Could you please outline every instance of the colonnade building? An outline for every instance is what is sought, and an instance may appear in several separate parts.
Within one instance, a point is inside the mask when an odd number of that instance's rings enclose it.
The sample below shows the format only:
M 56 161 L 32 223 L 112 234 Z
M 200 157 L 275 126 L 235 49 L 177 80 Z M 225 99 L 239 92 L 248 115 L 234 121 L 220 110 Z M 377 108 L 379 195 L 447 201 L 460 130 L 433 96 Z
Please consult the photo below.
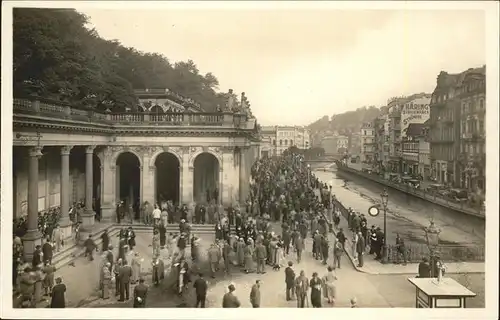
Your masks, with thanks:
M 93 208 L 98 202 L 101 222 L 112 222 L 116 217 L 116 206 L 121 201 L 141 204 L 147 201 L 152 204 L 162 200 L 171 200 L 175 203 L 185 204 L 205 202 L 208 194 L 217 196 L 217 203 L 224 205 L 245 201 L 249 193 L 250 169 L 259 156 L 259 134 L 255 117 L 242 112 L 217 112 L 209 113 L 192 110 L 166 110 L 153 104 L 154 112 L 147 108 L 139 108 L 139 112 L 101 112 L 52 102 L 39 98 L 27 99 L 13 99 L 13 173 L 14 217 L 27 216 L 28 230 L 23 242 L 28 256 L 41 241 L 37 226 L 38 213 L 60 205 L 62 216 L 59 224 L 68 237 L 71 233 L 71 225 L 68 212 L 73 203 L 83 201 L 86 207 L 81 230 L 91 230 L 95 224 Z M 172 103 L 164 93 L 164 103 Z M 155 92 L 155 97 L 162 96 L 162 92 Z

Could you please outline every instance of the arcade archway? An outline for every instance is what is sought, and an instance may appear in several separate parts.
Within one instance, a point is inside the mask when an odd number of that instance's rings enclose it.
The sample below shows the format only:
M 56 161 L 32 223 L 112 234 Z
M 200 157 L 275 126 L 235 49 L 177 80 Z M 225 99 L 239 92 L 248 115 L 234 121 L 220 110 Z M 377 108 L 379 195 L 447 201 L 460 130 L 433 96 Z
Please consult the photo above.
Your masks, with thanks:
M 156 202 L 159 203 L 170 200 L 174 203 L 180 203 L 180 163 L 178 159 L 174 154 L 167 152 L 163 152 L 157 156 L 155 161 L 156 173 Z
M 117 186 L 116 191 L 117 200 L 123 201 L 126 206 L 132 205 L 134 210 L 136 219 L 139 217 L 140 193 L 141 176 L 140 169 L 140 162 L 137 156 L 130 152 L 124 152 L 118 156 L 116 163 L 116 182 Z
M 219 181 L 219 161 L 214 155 L 205 152 L 198 155 L 194 160 L 193 195 L 194 201 L 198 203 L 204 203 L 208 200 L 218 203 L 220 198 Z

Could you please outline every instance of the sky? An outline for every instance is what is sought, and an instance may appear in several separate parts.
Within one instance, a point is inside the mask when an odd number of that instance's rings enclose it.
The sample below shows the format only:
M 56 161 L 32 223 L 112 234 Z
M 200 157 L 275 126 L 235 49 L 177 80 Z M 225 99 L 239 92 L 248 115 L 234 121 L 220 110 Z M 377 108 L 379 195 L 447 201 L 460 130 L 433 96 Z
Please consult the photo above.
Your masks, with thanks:
M 100 35 L 107 39 L 116 39 L 126 46 L 134 47 L 141 51 L 162 53 L 172 62 L 193 59 L 202 73 L 211 72 L 219 79 L 221 92 L 231 88 L 239 95 L 243 90 L 250 101 L 253 113 L 262 125 L 307 125 L 325 115 L 330 116 L 365 106 L 384 106 L 390 97 L 433 91 L 438 73 L 442 70 L 455 73 L 486 64 L 485 33 L 485 16 L 483 11 L 475 10 L 352 10 L 318 9 L 301 10 L 285 9 L 166 9 L 117 9 L 77 8 L 81 12 L 87 14 Z

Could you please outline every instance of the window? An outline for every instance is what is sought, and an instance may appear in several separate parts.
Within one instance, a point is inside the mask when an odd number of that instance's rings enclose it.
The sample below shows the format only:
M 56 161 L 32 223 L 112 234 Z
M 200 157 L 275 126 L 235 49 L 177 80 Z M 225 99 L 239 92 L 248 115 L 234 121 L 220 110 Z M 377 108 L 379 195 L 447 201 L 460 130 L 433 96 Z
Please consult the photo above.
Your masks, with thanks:
M 277 140 L 273 139 L 273 145 L 276 146 L 276 141 Z
M 481 99 L 479 101 L 479 108 L 482 109 L 484 108 L 484 101 L 485 100 Z
M 285 145 L 288 145 L 288 140 L 286 138 L 285 143 Z
M 282 146 L 283 145 L 283 141 L 280 139 L 279 145 Z
M 465 133 L 467 128 L 466 127 L 466 121 L 462 121 L 461 126 L 461 132 Z
M 484 123 L 484 121 L 483 120 L 479 120 L 479 133 L 482 134 L 485 132 Z

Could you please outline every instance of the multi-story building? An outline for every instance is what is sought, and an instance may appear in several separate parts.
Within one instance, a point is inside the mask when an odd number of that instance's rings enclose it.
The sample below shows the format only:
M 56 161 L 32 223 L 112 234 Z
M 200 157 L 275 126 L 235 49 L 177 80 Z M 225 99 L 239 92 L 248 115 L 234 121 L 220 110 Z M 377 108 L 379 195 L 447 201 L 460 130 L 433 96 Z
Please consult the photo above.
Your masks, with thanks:
M 484 99 L 484 89 L 479 88 L 481 81 L 481 74 L 486 67 L 475 69 L 469 69 L 459 74 L 451 74 L 441 71 L 437 78 L 436 86 L 431 98 L 430 113 L 430 141 L 432 168 L 432 174 L 439 183 L 450 184 L 457 186 L 462 185 L 463 177 L 462 173 L 464 165 L 460 165 L 460 163 L 469 163 L 465 159 L 459 162 L 461 147 L 465 151 L 466 146 L 471 145 L 476 147 L 479 145 L 471 141 L 482 140 L 477 138 L 466 139 L 462 142 L 463 137 L 461 129 L 463 120 L 461 115 L 463 102 L 466 105 L 465 112 L 472 101 L 477 102 L 477 110 L 480 110 L 479 105 L 479 101 Z M 477 121 L 474 116 L 476 108 L 472 114 L 470 132 L 475 132 L 475 125 L 479 126 L 479 116 Z M 467 125 L 468 115 L 465 119 L 465 127 L 466 135 L 468 129 Z M 474 85 L 478 87 L 471 89 Z
M 370 122 L 363 124 L 361 128 L 361 142 L 362 144 L 360 158 L 362 162 L 368 163 L 372 163 L 374 160 L 374 156 L 376 149 L 375 131 L 374 124 Z
M 384 159 L 383 148 L 385 140 L 385 132 L 384 128 L 385 120 L 385 114 L 381 114 L 373 120 L 374 138 L 375 143 L 374 148 L 374 155 L 373 168 L 378 172 L 382 172 L 384 165 Z
M 412 123 L 405 129 L 406 133 L 403 138 L 402 147 L 402 174 L 413 176 L 419 174 L 419 139 L 422 135 L 424 125 L 419 123 Z
M 339 135 L 336 141 L 337 153 L 344 153 L 348 152 L 349 140 L 348 136 L 343 135 Z
M 360 132 L 353 132 L 347 137 L 349 138 L 348 143 L 348 153 L 352 155 L 360 156 L 362 152 L 362 136 Z
M 406 97 L 398 97 L 389 99 L 388 104 L 388 110 L 389 117 L 388 126 L 389 134 L 388 138 L 389 142 L 389 168 L 391 172 L 403 173 L 403 163 L 402 146 L 403 140 L 406 136 L 406 132 L 410 124 L 415 123 L 423 124 L 430 117 L 429 105 L 431 98 L 430 94 L 423 93 L 419 93 Z
M 431 177 L 431 170 L 430 149 L 430 145 L 428 140 L 429 128 L 429 124 L 430 120 L 427 120 L 423 125 L 422 132 L 421 130 L 421 135 L 417 137 L 419 145 L 418 150 L 418 172 L 423 178 L 425 181 Z
M 261 147 L 261 151 L 268 155 L 280 155 L 287 149 L 294 146 L 300 149 L 307 149 L 311 147 L 310 133 L 308 128 L 297 126 L 266 126 L 262 128 L 263 139 L 264 138 L 271 141 L 269 147 L 266 147 L 264 142 L 264 147 Z
M 460 187 L 479 192 L 484 191 L 485 187 L 485 164 L 486 160 L 485 137 L 486 129 L 485 124 L 486 102 L 485 92 L 486 80 L 485 76 L 486 66 L 481 67 L 483 68 L 469 69 L 464 76 L 462 81 L 458 83 L 457 91 L 461 112 L 460 137 L 460 153 L 458 157 L 458 161 L 457 170 L 460 177 Z
M 275 156 L 277 151 L 276 144 L 276 127 L 274 126 L 263 126 L 261 129 L 261 137 L 262 137 L 260 149 L 261 149 L 261 157 L 270 157 Z
M 387 165 L 387 169 L 391 172 L 401 172 L 401 128 L 401 112 L 402 106 L 406 101 L 406 97 L 396 97 L 388 99 L 388 117 L 387 128 L 389 132 L 388 139 L 388 146 L 389 156 Z

